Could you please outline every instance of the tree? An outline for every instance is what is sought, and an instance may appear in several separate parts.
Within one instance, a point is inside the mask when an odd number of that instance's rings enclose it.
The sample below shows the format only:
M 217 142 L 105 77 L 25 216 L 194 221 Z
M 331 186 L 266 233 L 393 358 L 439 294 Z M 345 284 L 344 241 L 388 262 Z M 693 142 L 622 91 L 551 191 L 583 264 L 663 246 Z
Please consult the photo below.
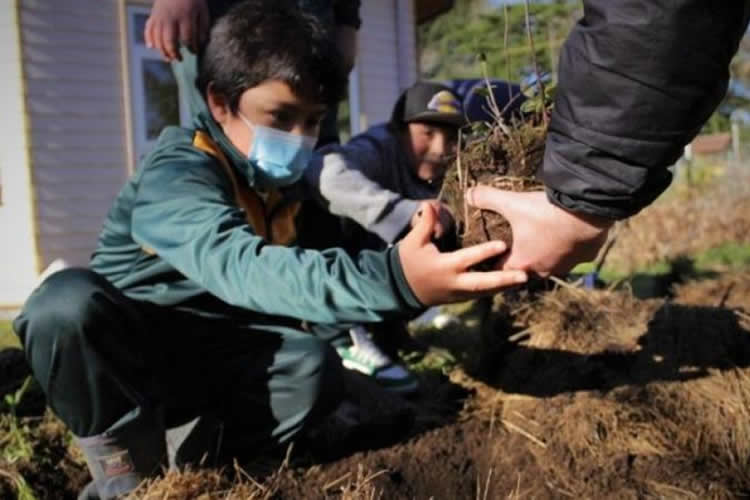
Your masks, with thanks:
M 457 0 L 455 6 L 451 11 L 420 27 L 418 34 L 422 77 L 430 79 L 474 78 L 480 76 L 477 58 L 480 53 L 485 53 L 490 76 L 518 81 L 533 74 L 532 55 L 527 39 L 524 5 L 520 4 L 505 7 L 491 5 L 485 0 Z M 559 48 L 582 11 L 580 1 L 558 0 L 553 2 L 535 3 L 530 5 L 531 25 L 537 59 L 542 73 L 555 71 Z M 507 48 L 505 41 L 507 19 Z

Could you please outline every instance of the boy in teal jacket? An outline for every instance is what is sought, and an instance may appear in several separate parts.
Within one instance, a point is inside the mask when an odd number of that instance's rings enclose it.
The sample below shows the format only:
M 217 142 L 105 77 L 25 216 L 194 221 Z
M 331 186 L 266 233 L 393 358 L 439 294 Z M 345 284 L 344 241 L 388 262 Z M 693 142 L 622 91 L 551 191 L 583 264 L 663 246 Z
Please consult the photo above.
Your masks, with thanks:
M 251 0 L 237 5 L 215 24 L 198 73 L 209 111 L 197 118 L 194 129 L 168 128 L 112 205 L 89 269 L 66 270 L 50 276 L 28 300 L 14 324 L 33 371 L 55 413 L 71 428 L 87 459 L 94 480 L 84 492 L 85 498 L 111 498 L 130 491 L 144 478 L 158 471 L 166 454 L 165 431 L 192 422 L 178 450 L 202 448 L 205 427 L 222 433 L 223 453 L 231 454 L 287 442 L 336 409 L 343 399 L 340 359 L 326 342 L 302 330 L 301 322 L 325 324 L 375 322 L 407 315 L 423 306 L 465 299 L 518 284 L 527 278 L 520 272 L 468 272 L 472 265 L 506 250 L 500 241 L 441 255 L 431 241 L 436 214 L 425 204 L 421 223 L 397 245 L 384 252 L 363 252 L 351 258 L 341 249 L 314 251 L 294 247 L 294 219 L 299 205 L 286 187 L 298 180 L 308 161 L 322 115 L 342 94 L 347 83 L 333 46 L 320 25 L 287 0 Z

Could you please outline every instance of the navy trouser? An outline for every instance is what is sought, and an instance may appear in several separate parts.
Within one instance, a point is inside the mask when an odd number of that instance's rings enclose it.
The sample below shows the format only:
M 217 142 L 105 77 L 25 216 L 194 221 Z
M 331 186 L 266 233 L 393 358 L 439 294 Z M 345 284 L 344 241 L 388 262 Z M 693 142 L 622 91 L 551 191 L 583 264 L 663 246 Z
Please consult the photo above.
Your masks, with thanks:
M 326 342 L 308 333 L 278 325 L 268 327 L 244 326 L 227 319 L 208 319 L 192 313 L 130 299 L 95 272 L 85 269 L 70 269 L 53 274 L 31 295 L 14 324 L 35 377 L 47 396 L 49 405 L 77 436 L 84 437 L 102 433 L 125 415 L 137 408 L 164 416 L 164 427 L 174 427 L 199 416 L 210 415 L 224 423 L 224 443 L 239 449 L 284 443 L 306 426 L 332 411 L 341 399 L 342 375 L 339 358 Z

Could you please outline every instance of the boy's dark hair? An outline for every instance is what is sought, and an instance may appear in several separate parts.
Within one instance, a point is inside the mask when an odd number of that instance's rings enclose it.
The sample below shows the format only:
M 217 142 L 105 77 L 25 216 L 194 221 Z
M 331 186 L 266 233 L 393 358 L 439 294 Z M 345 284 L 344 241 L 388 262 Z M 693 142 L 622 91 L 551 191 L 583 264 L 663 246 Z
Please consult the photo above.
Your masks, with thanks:
M 213 91 L 226 97 L 232 112 L 236 114 L 242 92 L 269 80 L 279 80 L 288 84 L 296 94 L 312 101 L 333 105 L 343 98 L 347 84 L 347 77 L 330 31 L 314 16 L 302 12 L 294 0 L 247 0 L 236 5 L 216 21 L 211 30 L 209 41 L 200 57 L 197 85 L 205 98 L 209 83 L 213 83 Z

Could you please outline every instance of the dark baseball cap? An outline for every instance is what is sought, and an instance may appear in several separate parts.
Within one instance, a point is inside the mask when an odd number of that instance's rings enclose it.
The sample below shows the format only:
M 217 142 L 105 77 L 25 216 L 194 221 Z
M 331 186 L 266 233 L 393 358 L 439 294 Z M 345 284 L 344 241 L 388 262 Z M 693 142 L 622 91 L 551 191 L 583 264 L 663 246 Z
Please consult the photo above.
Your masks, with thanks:
M 427 82 L 418 82 L 411 87 L 404 91 L 395 105 L 391 122 L 404 123 L 419 121 L 444 124 L 459 127 L 465 126 L 467 122 L 464 115 L 460 99 L 450 88 L 439 83 Z

